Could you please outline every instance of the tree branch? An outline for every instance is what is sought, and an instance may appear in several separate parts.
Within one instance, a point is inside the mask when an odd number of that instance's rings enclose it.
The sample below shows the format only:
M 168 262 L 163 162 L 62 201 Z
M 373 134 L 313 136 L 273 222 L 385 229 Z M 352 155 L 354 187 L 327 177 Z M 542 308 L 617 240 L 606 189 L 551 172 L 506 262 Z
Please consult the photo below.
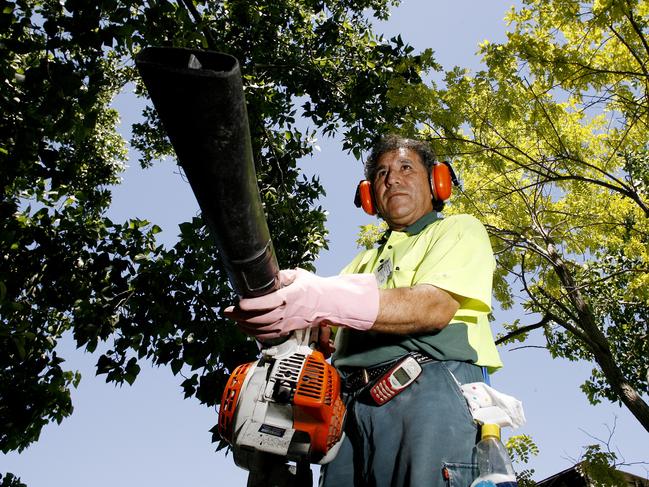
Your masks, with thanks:
M 194 22 L 197 26 L 201 24 L 201 30 L 205 38 L 209 48 L 213 50 L 217 50 L 217 45 L 213 35 L 211 31 L 207 27 L 203 25 L 203 21 L 202 17 L 200 13 L 197 9 L 192 0 L 179 0 L 178 5 L 184 8 L 188 11 Z
M 524 349 L 534 348 L 535 349 L 547 349 L 547 346 L 531 345 L 524 345 L 526 346 L 515 347 L 508 350 L 510 351 L 514 351 Z
M 635 20 L 631 7 L 628 12 L 625 12 L 634 30 L 638 36 L 646 52 L 649 56 L 649 44 L 646 39 L 642 30 Z M 628 6 L 628 1 L 627 4 Z
M 509 340 L 510 339 L 528 332 L 545 326 L 551 321 L 546 314 L 538 323 L 536 323 L 524 326 L 510 332 L 504 336 L 495 341 L 495 345 L 499 345 Z
M 625 46 L 632 56 L 637 62 L 645 77 L 649 79 L 649 74 L 647 71 L 646 67 L 639 56 L 635 51 L 626 41 L 621 34 L 614 29 L 613 25 L 609 25 L 609 28 L 614 34 L 621 43 Z M 627 16 L 635 30 L 634 22 L 631 17 Z

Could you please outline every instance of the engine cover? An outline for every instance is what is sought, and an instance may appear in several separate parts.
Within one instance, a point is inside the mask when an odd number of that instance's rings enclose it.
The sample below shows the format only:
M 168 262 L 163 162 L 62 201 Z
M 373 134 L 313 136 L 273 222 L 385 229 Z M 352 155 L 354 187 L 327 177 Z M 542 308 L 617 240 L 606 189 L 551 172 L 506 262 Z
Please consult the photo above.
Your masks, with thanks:
M 303 330 L 294 333 L 287 341 L 279 345 L 262 349 L 260 360 L 240 365 L 234 370 L 229 379 L 223 394 L 219 414 L 219 433 L 233 448 L 235 462 L 241 467 L 249 470 L 255 453 L 275 454 L 296 462 L 325 463 L 333 459 L 341 443 L 345 413 L 345 407 L 340 395 L 340 377 L 334 367 L 327 363 L 322 354 L 308 346 L 310 330 Z

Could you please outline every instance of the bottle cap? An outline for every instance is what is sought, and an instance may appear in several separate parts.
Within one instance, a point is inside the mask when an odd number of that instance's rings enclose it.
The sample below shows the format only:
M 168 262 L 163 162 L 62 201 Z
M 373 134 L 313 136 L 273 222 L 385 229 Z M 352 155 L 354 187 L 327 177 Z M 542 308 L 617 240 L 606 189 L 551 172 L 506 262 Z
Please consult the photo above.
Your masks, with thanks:
M 500 439 L 500 427 L 496 424 L 492 424 L 486 423 L 482 425 L 481 432 L 481 438 L 483 439 L 489 437 L 495 437 Z

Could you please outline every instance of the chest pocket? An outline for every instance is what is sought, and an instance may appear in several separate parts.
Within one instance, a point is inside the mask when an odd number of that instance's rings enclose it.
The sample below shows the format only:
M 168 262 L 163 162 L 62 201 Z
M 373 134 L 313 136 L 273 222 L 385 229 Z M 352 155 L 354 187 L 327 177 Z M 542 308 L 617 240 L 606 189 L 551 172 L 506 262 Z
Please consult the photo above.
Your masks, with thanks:
M 386 288 L 410 287 L 414 285 L 413 281 L 415 276 L 415 271 L 411 270 L 406 270 L 400 269 L 398 266 L 393 269 L 392 274 L 387 284 Z

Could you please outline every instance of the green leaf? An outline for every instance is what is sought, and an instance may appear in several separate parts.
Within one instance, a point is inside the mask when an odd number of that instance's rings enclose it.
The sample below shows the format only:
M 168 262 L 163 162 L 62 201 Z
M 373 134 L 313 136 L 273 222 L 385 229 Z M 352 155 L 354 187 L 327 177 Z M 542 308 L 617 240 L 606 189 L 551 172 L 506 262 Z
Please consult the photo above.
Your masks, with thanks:
M 170 364 L 171 368 L 173 374 L 176 375 L 180 372 L 184 363 L 182 360 L 178 359 L 173 359 Z

